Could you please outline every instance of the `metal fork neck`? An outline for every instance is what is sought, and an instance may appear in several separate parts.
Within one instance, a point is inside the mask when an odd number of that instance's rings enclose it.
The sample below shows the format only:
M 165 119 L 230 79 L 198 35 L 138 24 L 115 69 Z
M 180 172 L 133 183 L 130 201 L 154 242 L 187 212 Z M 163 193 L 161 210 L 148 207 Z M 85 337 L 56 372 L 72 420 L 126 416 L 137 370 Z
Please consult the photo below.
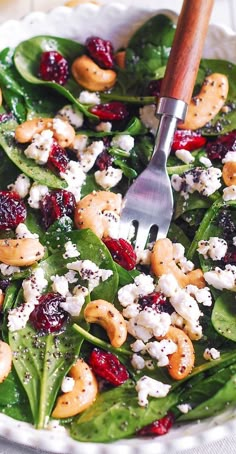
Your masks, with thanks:
M 165 115 L 173 117 L 177 118 L 176 119 L 184 121 L 185 119 L 186 114 L 188 105 L 184 102 L 184 101 L 172 98 L 165 97 L 161 97 L 158 102 L 156 114 L 159 115 Z

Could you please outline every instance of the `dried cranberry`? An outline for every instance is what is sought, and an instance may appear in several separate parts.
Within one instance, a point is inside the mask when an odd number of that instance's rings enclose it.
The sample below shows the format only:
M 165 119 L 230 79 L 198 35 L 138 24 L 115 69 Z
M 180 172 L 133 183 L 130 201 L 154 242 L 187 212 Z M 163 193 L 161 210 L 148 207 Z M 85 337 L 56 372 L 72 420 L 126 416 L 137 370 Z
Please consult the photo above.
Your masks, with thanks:
M 222 210 L 219 215 L 217 220 L 216 221 L 216 225 L 218 225 L 222 230 L 222 236 L 226 237 L 230 237 L 235 234 L 235 225 L 234 221 L 230 212 L 226 210 Z
M 174 417 L 173 417 L 172 413 L 168 413 L 167 415 L 160 419 L 155 421 L 152 423 L 144 427 L 137 432 L 137 435 L 142 436 L 151 436 L 162 435 L 166 434 L 173 425 L 174 421 Z
M 138 302 L 142 309 L 143 309 L 146 307 L 150 307 L 158 310 L 159 312 L 159 306 L 164 305 L 167 303 L 167 299 L 166 298 L 162 293 L 158 292 L 153 292 L 153 293 L 143 296 L 139 298 Z
M 110 166 L 111 166 L 114 159 L 113 158 L 108 152 L 104 151 L 97 157 L 95 164 L 99 169 L 100 171 L 105 170 Z
M 42 223 L 46 229 L 58 219 L 62 217 L 62 216 L 66 216 L 73 217 L 74 210 L 75 206 L 75 199 L 74 195 L 70 192 L 65 190 L 53 190 L 44 196 L 40 203 L 40 207 L 42 215 Z
M 225 156 L 228 151 L 236 151 L 236 130 L 233 131 L 225 135 L 219 136 L 216 140 L 208 142 L 207 147 L 207 152 L 209 159 L 213 160 L 217 159 L 222 160 Z
M 4 123 L 5 122 L 13 119 L 14 117 L 12 113 L 4 113 L 0 114 L 0 123 Z
M 110 41 L 105 40 L 98 37 L 91 37 L 87 39 L 85 44 L 87 48 L 88 52 L 90 56 L 99 66 L 103 68 L 110 69 L 114 67 L 114 52 L 113 47 Z
M 114 239 L 109 237 L 103 239 L 103 241 L 109 250 L 111 254 L 114 261 L 127 270 L 131 270 L 135 267 L 136 263 L 137 257 L 132 245 L 128 242 L 122 238 L 118 239 Z
M 65 149 L 60 146 L 55 140 L 54 142 L 50 152 L 49 158 L 47 162 L 48 167 L 55 171 L 55 169 L 59 172 L 65 172 L 69 162 L 69 158 Z
M 147 90 L 149 96 L 154 96 L 159 97 L 160 95 L 161 86 L 162 82 L 163 79 L 159 79 L 157 80 L 151 80 L 148 85 Z
M 228 251 L 225 256 L 224 255 L 223 262 L 226 264 L 234 264 L 235 266 L 236 262 L 236 247 L 232 248 L 234 249 Z
M 104 379 L 110 383 L 114 386 L 119 386 L 123 384 L 129 377 L 128 371 L 125 367 L 114 354 L 95 348 L 90 355 L 89 359 L 89 363 L 94 373 L 100 377 Z
M 1 292 L 5 292 L 7 288 L 10 284 L 10 280 L 8 279 L 4 279 L 0 280 L 0 289 L 3 291 Z
M 99 117 L 100 120 L 111 121 L 116 121 L 126 119 L 129 114 L 125 104 L 121 102 L 117 101 L 111 101 L 113 102 L 103 104 L 99 104 L 94 106 L 89 109 L 91 113 Z
M 35 329 L 47 333 L 51 333 L 60 330 L 65 322 L 68 316 L 67 312 L 62 309 L 60 305 L 61 303 L 65 302 L 65 298 L 57 293 L 48 293 L 43 295 L 38 299 L 38 303 L 35 307 L 33 311 L 30 315 L 30 320 Z
M 56 51 L 46 51 L 41 54 L 40 64 L 39 69 L 39 77 L 46 81 L 50 81 L 55 82 L 63 86 L 67 81 L 69 76 L 69 66 L 67 61 L 61 54 Z
M 180 149 L 184 149 L 190 151 L 203 147 L 206 143 L 206 138 L 204 137 L 200 134 L 194 131 L 188 130 L 178 130 L 175 132 L 174 139 L 172 145 L 172 151 L 175 151 Z
M 15 229 L 19 223 L 21 223 L 25 221 L 27 213 L 25 204 L 17 193 L 12 191 L 0 191 L 0 230 Z

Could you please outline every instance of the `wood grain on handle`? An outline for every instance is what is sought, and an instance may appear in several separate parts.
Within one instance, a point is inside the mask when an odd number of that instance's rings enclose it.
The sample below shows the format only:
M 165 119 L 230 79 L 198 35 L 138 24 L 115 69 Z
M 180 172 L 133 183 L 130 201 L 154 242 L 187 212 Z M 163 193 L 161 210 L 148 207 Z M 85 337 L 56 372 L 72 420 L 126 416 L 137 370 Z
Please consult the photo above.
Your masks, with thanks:
M 160 96 L 169 97 L 179 99 L 189 104 L 191 99 L 196 77 L 198 70 L 207 31 L 214 0 L 184 0 L 181 12 L 179 18 L 173 44 L 168 62 L 166 71 L 161 90 Z

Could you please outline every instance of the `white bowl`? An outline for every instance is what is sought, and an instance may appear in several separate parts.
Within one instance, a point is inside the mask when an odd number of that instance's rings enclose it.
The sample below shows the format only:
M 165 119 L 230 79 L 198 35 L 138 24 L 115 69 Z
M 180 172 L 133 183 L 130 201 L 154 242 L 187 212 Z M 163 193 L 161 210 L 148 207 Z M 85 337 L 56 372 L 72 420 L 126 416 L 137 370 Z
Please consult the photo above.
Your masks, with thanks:
M 163 454 L 192 448 L 207 442 L 215 441 L 232 434 L 236 427 L 236 409 L 232 408 L 222 414 L 198 423 L 192 423 L 186 426 L 175 427 L 169 434 L 159 438 L 145 439 L 135 438 L 107 444 L 96 444 L 76 442 L 66 432 L 58 430 L 36 430 L 29 424 L 17 421 L 0 413 L 0 435 L 11 441 L 56 453 L 77 454 L 108 454 L 135 454 Z M 10 20 L 0 26 L 0 50 L 6 47 L 14 47 L 21 41 L 36 35 L 47 34 L 75 39 L 83 43 L 88 36 L 96 35 L 112 41 L 116 47 L 126 45 L 129 38 L 139 26 L 156 13 L 166 12 L 174 21 L 178 16 L 171 10 L 147 11 L 133 7 L 127 7 L 117 3 L 100 7 L 92 4 L 84 4 L 74 9 L 59 7 L 53 10 L 48 14 L 37 12 L 28 15 L 20 21 Z M 220 58 L 236 63 L 236 34 L 228 28 L 216 25 L 210 25 L 203 55 L 207 58 Z

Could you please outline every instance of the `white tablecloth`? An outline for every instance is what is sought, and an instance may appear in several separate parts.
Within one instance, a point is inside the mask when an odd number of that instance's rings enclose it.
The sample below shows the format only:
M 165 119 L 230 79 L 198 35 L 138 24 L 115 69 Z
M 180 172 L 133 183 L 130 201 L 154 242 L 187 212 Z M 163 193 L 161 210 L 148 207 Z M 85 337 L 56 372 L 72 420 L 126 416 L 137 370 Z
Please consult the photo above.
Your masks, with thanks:
M 19 18 L 31 11 L 42 10 L 47 11 L 47 10 L 59 5 L 63 5 L 67 2 L 63 0 L 0 0 L 0 23 L 8 19 Z M 236 433 L 232 433 L 232 436 L 222 440 L 202 445 L 198 447 L 176 452 L 175 454 L 236 454 Z M 226 25 L 236 30 L 236 0 L 215 0 L 215 3 L 212 15 L 211 22 Z M 10 443 L 4 439 L 0 438 L 0 454 L 46 454 L 45 451 L 37 450 Z M 173 9 L 178 12 L 180 9 L 182 4 L 182 0 L 135 0 L 135 6 L 142 6 L 144 3 L 146 8 L 168 8 Z M 133 5 L 133 0 L 115 0 L 128 5 Z M 101 3 L 107 3 L 112 0 L 101 0 Z M 191 1 L 198 1 L 196 0 L 188 0 Z M 111 447 L 111 454 L 112 452 L 112 445 Z M 169 452 L 168 454 L 173 454 Z

